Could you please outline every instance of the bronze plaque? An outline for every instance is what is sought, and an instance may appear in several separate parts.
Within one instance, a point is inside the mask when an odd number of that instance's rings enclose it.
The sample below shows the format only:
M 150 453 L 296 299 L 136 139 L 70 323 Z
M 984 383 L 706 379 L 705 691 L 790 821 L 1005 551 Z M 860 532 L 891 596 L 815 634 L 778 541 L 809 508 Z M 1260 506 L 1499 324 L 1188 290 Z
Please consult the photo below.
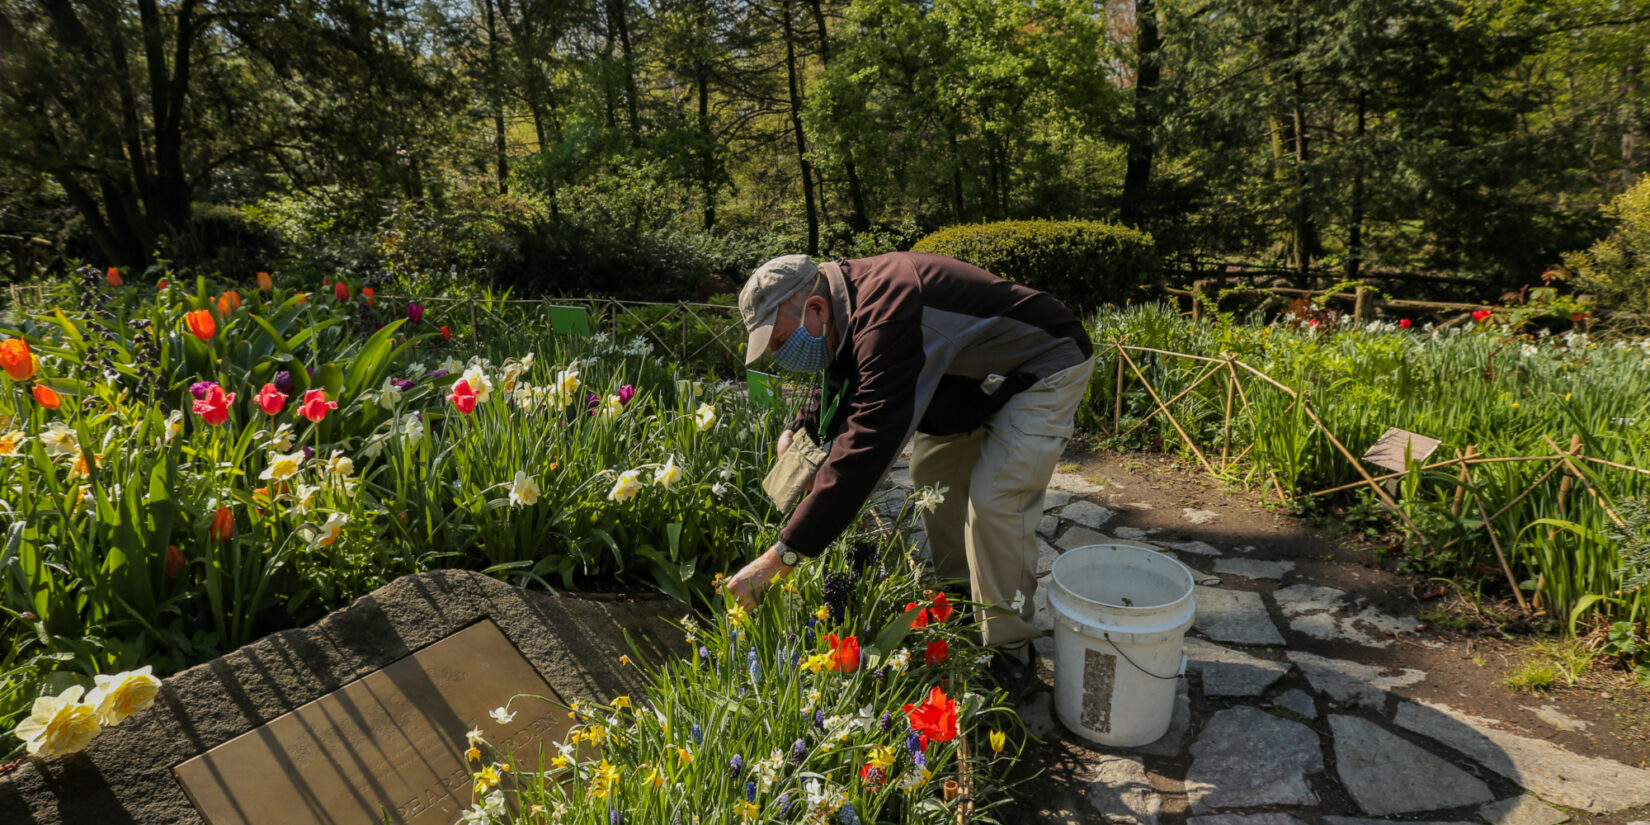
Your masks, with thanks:
M 1406 447 L 1412 460 L 1418 463 L 1424 462 L 1440 445 L 1440 440 L 1390 427 L 1364 454 L 1363 459 L 1380 467 L 1397 472 L 1406 471 L 1405 459 Z
M 517 694 L 561 700 L 492 621 L 485 619 L 176 767 L 172 771 L 208 825 L 288 825 L 295 822 L 348 825 L 451 825 L 471 803 L 471 770 L 481 765 L 465 762 L 466 732 L 477 727 L 494 747 L 536 760 L 540 739 L 559 740 L 572 725 L 564 708 L 533 698 L 518 699 L 510 708 L 517 713 L 510 725 L 498 725 L 488 714 Z

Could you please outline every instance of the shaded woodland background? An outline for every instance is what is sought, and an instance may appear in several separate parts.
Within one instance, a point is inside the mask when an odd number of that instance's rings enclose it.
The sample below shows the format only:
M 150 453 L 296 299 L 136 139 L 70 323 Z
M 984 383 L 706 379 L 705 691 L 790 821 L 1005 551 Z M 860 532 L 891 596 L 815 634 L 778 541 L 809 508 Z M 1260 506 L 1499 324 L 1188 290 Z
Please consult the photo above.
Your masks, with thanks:
M 848 256 L 905 247 L 943 225 L 1031 217 L 1100 219 L 1149 230 L 1171 276 L 1219 259 L 1287 272 L 1298 282 L 1396 272 L 1443 278 L 1413 289 L 1492 296 L 1528 283 L 1612 229 L 1603 207 L 1650 167 L 1650 7 L 1632 0 L 483 0 L 466 3 L 395 0 L 0 0 L 0 275 L 18 280 L 80 261 L 142 269 L 160 261 L 236 274 L 334 272 L 432 290 L 483 280 L 530 292 L 679 297 L 739 278 L 757 261 L 788 251 Z

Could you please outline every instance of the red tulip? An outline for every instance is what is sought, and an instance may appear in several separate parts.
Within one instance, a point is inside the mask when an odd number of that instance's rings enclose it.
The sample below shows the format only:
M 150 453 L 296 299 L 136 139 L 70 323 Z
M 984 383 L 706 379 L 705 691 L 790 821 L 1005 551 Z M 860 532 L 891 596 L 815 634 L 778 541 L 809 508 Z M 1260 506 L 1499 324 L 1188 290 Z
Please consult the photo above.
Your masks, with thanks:
M 934 686 L 921 705 L 906 704 L 902 707 L 908 717 L 912 729 L 929 740 L 941 742 L 950 741 L 957 736 L 957 714 L 955 701 L 947 698 L 940 686 Z
M 289 396 L 279 391 L 273 383 L 266 383 L 255 397 L 255 401 L 263 411 L 272 416 L 281 412 Z
M 948 642 L 944 640 L 927 642 L 925 655 L 926 661 L 929 666 L 936 666 L 946 661 L 949 657 Z
M 461 379 L 454 384 L 451 392 L 447 397 L 461 413 L 467 414 L 472 413 L 476 405 L 476 393 L 465 379 Z
M 440 333 L 441 337 L 444 342 L 450 341 L 453 335 L 452 329 L 446 325 L 442 325 L 440 328 Z
M 923 607 L 912 620 L 911 629 L 920 629 L 924 628 L 928 625 L 929 617 L 928 610 Z M 920 607 L 919 603 L 913 602 L 905 604 L 904 611 L 908 612 L 913 609 Z
M 828 669 L 845 673 L 851 673 L 858 669 L 860 662 L 860 646 L 856 636 L 850 636 L 840 639 L 834 634 L 826 634 L 824 638 L 831 649 L 830 660 L 827 664 Z
M 169 545 L 166 550 L 165 559 L 165 577 L 170 578 L 175 578 L 182 573 L 186 565 L 186 560 L 180 548 L 176 545 Z
M 32 377 L 36 370 L 34 358 L 26 341 L 21 338 L 8 338 L 0 342 L 0 368 L 15 381 L 23 381 Z
M 376 307 L 376 299 L 375 290 L 371 287 L 362 287 L 361 294 L 367 302 L 369 306 Z
M 325 389 L 313 389 L 306 392 L 302 403 L 298 409 L 299 414 L 311 421 L 317 423 L 323 420 L 329 411 L 337 408 L 337 402 L 326 400 Z
M 33 398 L 43 407 L 47 409 L 58 409 L 61 405 L 61 398 L 55 391 L 43 385 L 35 384 L 32 389 Z
M 204 422 L 212 426 L 219 426 L 225 423 L 229 416 L 230 407 L 236 397 L 236 393 L 226 393 L 220 385 L 210 384 L 200 398 L 193 401 L 193 411 L 201 415 Z
M 1493 313 L 1490 309 L 1481 309 L 1473 312 L 1471 317 L 1477 322 L 1482 322 L 1490 318 Z
M 931 617 L 938 623 L 945 623 L 952 617 L 954 610 L 944 592 L 940 592 L 936 596 L 928 609 Z
M 188 330 L 200 340 L 209 340 L 215 333 L 215 320 L 211 312 L 207 310 L 196 310 L 185 314 L 185 323 Z
M 347 303 L 350 298 L 350 291 L 348 286 L 343 280 L 339 280 L 334 286 L 334 290 L 336 299 L 339 303 Z
M 1410 319 L 1405 318 L 1399 320 L 1399 327 L 1404 329 L 1408 329 L 1412 327 L 1412 323 Z
M 219 542 L 226 542 L 234 536 L 234 519 L 232 511 L 227 507 L 219 507 L 214 514 L 209 527 L 209 538 Z
M 106 283 L 111 287 L 119 287 L 123 285 L 123 280 L 117 267 L 109 267 L 106 272 Z

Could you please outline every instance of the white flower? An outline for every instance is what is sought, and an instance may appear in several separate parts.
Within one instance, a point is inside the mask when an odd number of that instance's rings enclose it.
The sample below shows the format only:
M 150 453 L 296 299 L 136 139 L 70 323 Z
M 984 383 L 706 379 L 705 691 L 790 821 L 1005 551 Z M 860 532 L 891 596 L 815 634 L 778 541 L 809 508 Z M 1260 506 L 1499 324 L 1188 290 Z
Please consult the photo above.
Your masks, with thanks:
M 438 365 L 438 369 L 448 374 L 452 374 L 461 372 L 466 368 L 464 364 L 453 357 L 449 356 Z
M 392 405 L 398 401 L 402 392 L 401 388 L 395 384 L 391 378 L 386 377 L 383 382 L 380 388 L 378 397 L 379 403 L 384 404 Z
M 643 485 L 639 478 L 640 470 L 628 470 L 619 474 L 618 478 L 607 497 L 616 502 L 622 503 L 632 498 L 642 489 Z
M 278 483 L 292 477 L 300 470 L 305 459 L 305 454 L 301 451 L 284 454 L 273 450 L 268 452 L 267 457 L 268 464 L 259 477 L 262 479 Z
M 466 736 L 469 747 L 478 747 L 480 743 L 484 742 L 482 729 L 476 728 L 467 732 Z
M 93 707 L 99 724 L 106 727 L 117 725 L 133 714 L 150 706 L 160 687 L 160 681 L 152 676 L 152 666 L 145 666 L 137 670 L 110 675 L 94 675 L 95 687 L 86 697 L 85 703 Z
M 668 489 L 683 478 L 682 470 L 675 465 L 674 456 L 670 456 L 664 467 L 657 469 L 653 480 Z
M 915 496 L 915 507 L 918 512 L 932 514 L 944 501 L 949 488 L 945 486 L 935 486 L 931 485 L 921 489 Z
M 326 470 L 330 474 L 347 480 L 354 472 L 353 459 L 343 455 L 342 451 L 334 451 L 331 458 L 327 461 Z
M 457 825 L 490 825 L 493 819 L 492 814 L 479 802 L 474 804 L 471 808 L 464 811 Z
M 701 403 L 695 414 L 695 418 L 698 428 L 702 432 L 707 431 L 711 429 L 715 426 L 717 419 L 716 409 L 713 405 L 706 403 Z
M 290 449 L 295 440 L 291 423 L 282 423 L 274 432 L 269 434 L 269 441 L 268 446 L 275 450 L 285 450 Z
M 1010 609 L 1016 613 L 1021 612 L 1025 602 L 1025 596 L 1023 591 L 1017 590 L 1014 597 L 1009 604 Z
M 605 419 L 614 419 L 621 415 L 624 409 L 624 403 L 617 394 L 607 396 L 603 404 L 601 410 L 601 416 Z
M 402 416 L 400 420 L 400 433 L 407 441 L 409 446 L 415 445 L 423 438 L 425 431 L 421 418 L 415 413 L 409 413 Z
M 726 484 L 719 482 L 712 485 L 711 491 L 714 497 L 720 497 L 724 495 L 728 492 L 729 488 Z
M 166 443 L 170 443 L 177 435 L 181 434 L 183 429 L 184 415 L 182 410 L 173 410 L 168 416 L 165 423 L 165 434 L 164 439 Z
M 344 526 L 350 520 L 347 515 L 340 513 L 334 513 L 318 528 L 311 527 L 312 534 L 311 543 L 311 548 L 322 548 L 331 547 L 338 539 Z
M 533 352 L 528 352 L 525 356 L 520 359 L 519 363 L 524 371 L 530 369 L 534 363 L 535 357 Z
M 320 487 L 315 485 L 299 484 L 293 505 L 294 511 L 301 514 L 306 512 L 312 507 L 315 494 L 320 491 Z
M 484 798 L 485 809 L 490 815 L 497 816 L 502 816 L 506 814 L 505 797 L 502 791 L 495 789 Z
M 44 758 L 81 751 L 102 730 L 92 706 L 79 700 L 85 688 L 75 684 L 57 696 L 42 695 L 35 699 L 29 716 L 16 727 L 15 733 L 26 745 L 28 753 Z
M 369 440 L 363 448 L 363 454 L 370 459 L 376 459 L 382 454 L 387 436 L 376 436 Z
M 463 378 L 475 393 L 477 403 L 483 403 L 487 401 L 493 388 L 493 384 L 480 365 L 467 368 L 463 374 Z
M 888 666 L 896 672 L 903 673 L 908 667 L 910 658 L 910 654 L 908 650 L 904 648 L 900 648 L 890 655 L 887 661 Z
M 540 499 L 541 492 L 534 477 L 527 475 L 523 470 L 518 470 L 515 474 L 510 486 L 509 500 L 512 506 L 529 506 L 536 503 Z
M 508 711 L 506 707 L 497 707 L 488 713 L 496 723 L 502 725 L 507 725 L 512 722 L 516 714 Z
M 79 450 L 74 431 L 61 421 L 53 421 L 45 431 L 40 434 L 39 439 L 48 456 L 52 457 L 77 454 Z
M 428 371 L 424 362 L 413 362 L 407 366 L 407 374 L 414 380 L 423 376 Z

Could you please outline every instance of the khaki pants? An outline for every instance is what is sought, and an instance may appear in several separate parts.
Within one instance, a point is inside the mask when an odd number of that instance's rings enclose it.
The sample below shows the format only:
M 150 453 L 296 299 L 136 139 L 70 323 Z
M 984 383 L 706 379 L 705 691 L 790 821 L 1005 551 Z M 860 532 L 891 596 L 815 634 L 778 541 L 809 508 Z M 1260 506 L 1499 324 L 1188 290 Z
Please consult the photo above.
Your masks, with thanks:
M 910 471 L 917 488 L 932 485 L 948 487 L 943 504 L 923 519 L 938 576 L 943 580 L 968 580 L 974 600 L 985 606 L 983 640 L 987 646 L 1000 646 L 1043 635 L 1032 625 L 1038 554 L 1035 529 L 1042 516 L 1044 492 L 1072 431 L 1075 412 L 1084 395 L 1095 363 L 1091 360 L 1048 376 L 1015 395 L 977 431 L 952 436 L 915 435 Z M 1018 613 L 1009 607 L 1018 592 L 1025 599 Z

